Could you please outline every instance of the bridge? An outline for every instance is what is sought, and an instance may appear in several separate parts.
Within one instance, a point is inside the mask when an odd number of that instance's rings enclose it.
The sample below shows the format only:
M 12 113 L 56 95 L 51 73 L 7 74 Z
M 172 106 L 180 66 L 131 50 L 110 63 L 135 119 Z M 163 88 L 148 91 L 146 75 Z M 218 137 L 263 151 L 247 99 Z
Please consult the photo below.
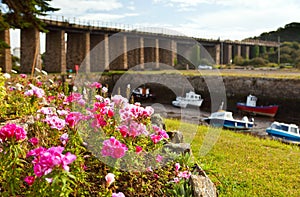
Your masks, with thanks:
M 194 63 L 187 57 L 192 55 L 186 53 L 192 51 L 198 43 L 202 46 L 198 51 L 200 58 L 209 58 L 217 64 L 231 64 L 234 57 L 239 56 L 249 59 L 255 57 L 254 51 L 254 47 L 258 48 L 261 53 L 271 50 L 277 50 L 279 43 L 254 40 L 235 41 L 227 40 L 218 40 L 198 38 L 193 38 L 158 29 L 159 31 L 150 31 L 146 29 L 129 30 L 125 28 L 108 27 L 98 23 L 72 21 L 67 19 L 61 18 L 62 20 L 42 19 L 45 24 L 48 31 L 46 34 L 46 48 L 44 60 L 44 70 L 51 73 L 64 73 L 70 69 L 74 70 L 76 65 L 83 66 L 86 72 L 96 72 L 106 70 L 127 70 L 139 64 L 142 69 L 146 63 L 153 62 L 158 69 L 162 63 L 171 66 L 178 64 L 184 65 Z M 21 65 L 20 72 L 25 73 L 30 73 L 33 67 L 38 67 L 38 57 L 40 49 L 40 34 L 38 30 L 34 28 L 28 28 L 26 29 L 21 29 Z M 3 72 L 11 72 L 11 56 L 9 48 L 1 51 L 0 62 Z M 0 38 L 10 44 L 9 30 L 0 32 Z

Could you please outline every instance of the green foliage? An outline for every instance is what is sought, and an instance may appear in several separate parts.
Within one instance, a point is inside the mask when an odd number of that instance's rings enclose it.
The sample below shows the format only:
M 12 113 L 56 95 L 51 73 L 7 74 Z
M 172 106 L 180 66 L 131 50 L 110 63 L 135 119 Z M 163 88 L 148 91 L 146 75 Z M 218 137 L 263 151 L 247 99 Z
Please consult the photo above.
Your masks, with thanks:
M 260 54 L 259 47 L 260 46 L 255 45 L 255 46 L 251 48 L 254 59 L 256 57 L 259 57 L 259 52 Z
M 278 28 L 276 31 L 265 32 L 260 35 L 261 36 L 254 37 L 254 39 L 264 40 L 268 41 L 272 41 L 277 42 L 280 37 L 280 39 L 281 42 L 300 42 L 299 33 L 300 35 L 300 23 L 293 22 L 293 23 L 288 24 L 283 27 Z
M 200 47 L 201 46 L 196 45 L 194 46 L 193 47 L 191 51 L 190 58 L 191 63 L 196 67 L 201 63 L 200 52 L 201 54 Z
M 235 65 L 242 66 L 243 65 L 245 60 L 244 59 L 242 56 L 235 56 L 233 60 L 233 62 Z
M 252 59 L 246 64 L 248 65 L 257 66 L 257 67 L 261 66 L 265 66 L 268 62 L 264 59 L 260 57 L 257 57 Z
M 7 12 L 1 14 L 4 18 L 0 21 L 7 26 L 14 28 L 23 28 L 32 27 L 32 26 L 36 27 L 40 30 L 45 31 L 43 27 L 43 23 L 38 19 L 38 16 L 43 16 L 47 14 L 49 12 L 53 12 L 59 10 L 59 9 L 51 7 L 48 2 L 52 0 L 27 0 L 21 1 L 7 0 L 3 0 L 1 4 L 6 4 L 8 8 Z

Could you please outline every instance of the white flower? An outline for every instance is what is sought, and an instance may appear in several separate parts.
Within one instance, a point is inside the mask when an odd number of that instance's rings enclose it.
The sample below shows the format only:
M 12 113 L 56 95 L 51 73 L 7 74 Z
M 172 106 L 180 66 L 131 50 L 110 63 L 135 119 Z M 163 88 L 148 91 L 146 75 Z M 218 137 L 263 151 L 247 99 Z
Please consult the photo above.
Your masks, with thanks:
M 6 79 L 10 79 L 11 77 L 12 76 L 8 73 L 4 73 L 3 75 Z
M 42 74 L 47 75 L 49 74 L 45 71 L 43 69 L 42 72 L 41 70 Z

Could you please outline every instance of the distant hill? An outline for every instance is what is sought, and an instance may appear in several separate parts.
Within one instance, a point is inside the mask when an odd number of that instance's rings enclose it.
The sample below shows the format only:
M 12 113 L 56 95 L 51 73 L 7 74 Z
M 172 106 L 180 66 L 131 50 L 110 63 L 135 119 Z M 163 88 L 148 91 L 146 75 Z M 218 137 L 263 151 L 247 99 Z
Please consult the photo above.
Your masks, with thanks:
M 265 32 L 258 36 L 251 38 L 252 39 L 256 39 L 270 41 L 278 41 L 278 37 L 280 36 L 280 41 L 283 42 L 292 42 L 297 41 L 295 42 L 300 42 L 300 23 L 294 22 L 289 24 L 288 24 L 283 27 L 278 28 L 276 31 Z

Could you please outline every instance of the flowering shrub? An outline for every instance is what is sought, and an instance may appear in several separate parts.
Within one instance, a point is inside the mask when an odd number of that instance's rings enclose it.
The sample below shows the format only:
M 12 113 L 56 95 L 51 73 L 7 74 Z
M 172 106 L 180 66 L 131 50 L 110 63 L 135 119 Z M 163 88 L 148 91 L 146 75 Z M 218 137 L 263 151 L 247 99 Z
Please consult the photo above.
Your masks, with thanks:
M 9 86 L 6 86 L 7 100 L 13 115 L 6 113 L 6 118 L 20 117 L 22 122 L 27 122 L 28 115 L 32 116 L 34 122 L 30 124 L 27 131 L 16 124 L 8 123 L 0 129 L 0 162 L 1 166 L 0 189 L 4 196 L 16 195 L 21 196 L 112 196 L 120 197 L 127 196 L 170 196 L 174 194 L 173 189 L 180 185 L 186 184 L 191 174 L 189 165 L 179 160 L 180 157 L 162 150 L 163 145 L 167 142 L 169 137 L 165 130 L 151 124 L 151 117 L 155 111 L 150 107 L 143 107 L 138 103 L 128 103 L 127 99 L 119 95 L 114 95 L 111 99 L 106 97 L 108 89 L 97 82 L 86 84 L 79 87 L 76 92 L 68 93 L 61 81 L 42 79 L 46 76 L 32 78 L 21 74 L 18 82 L 12 78 Z

